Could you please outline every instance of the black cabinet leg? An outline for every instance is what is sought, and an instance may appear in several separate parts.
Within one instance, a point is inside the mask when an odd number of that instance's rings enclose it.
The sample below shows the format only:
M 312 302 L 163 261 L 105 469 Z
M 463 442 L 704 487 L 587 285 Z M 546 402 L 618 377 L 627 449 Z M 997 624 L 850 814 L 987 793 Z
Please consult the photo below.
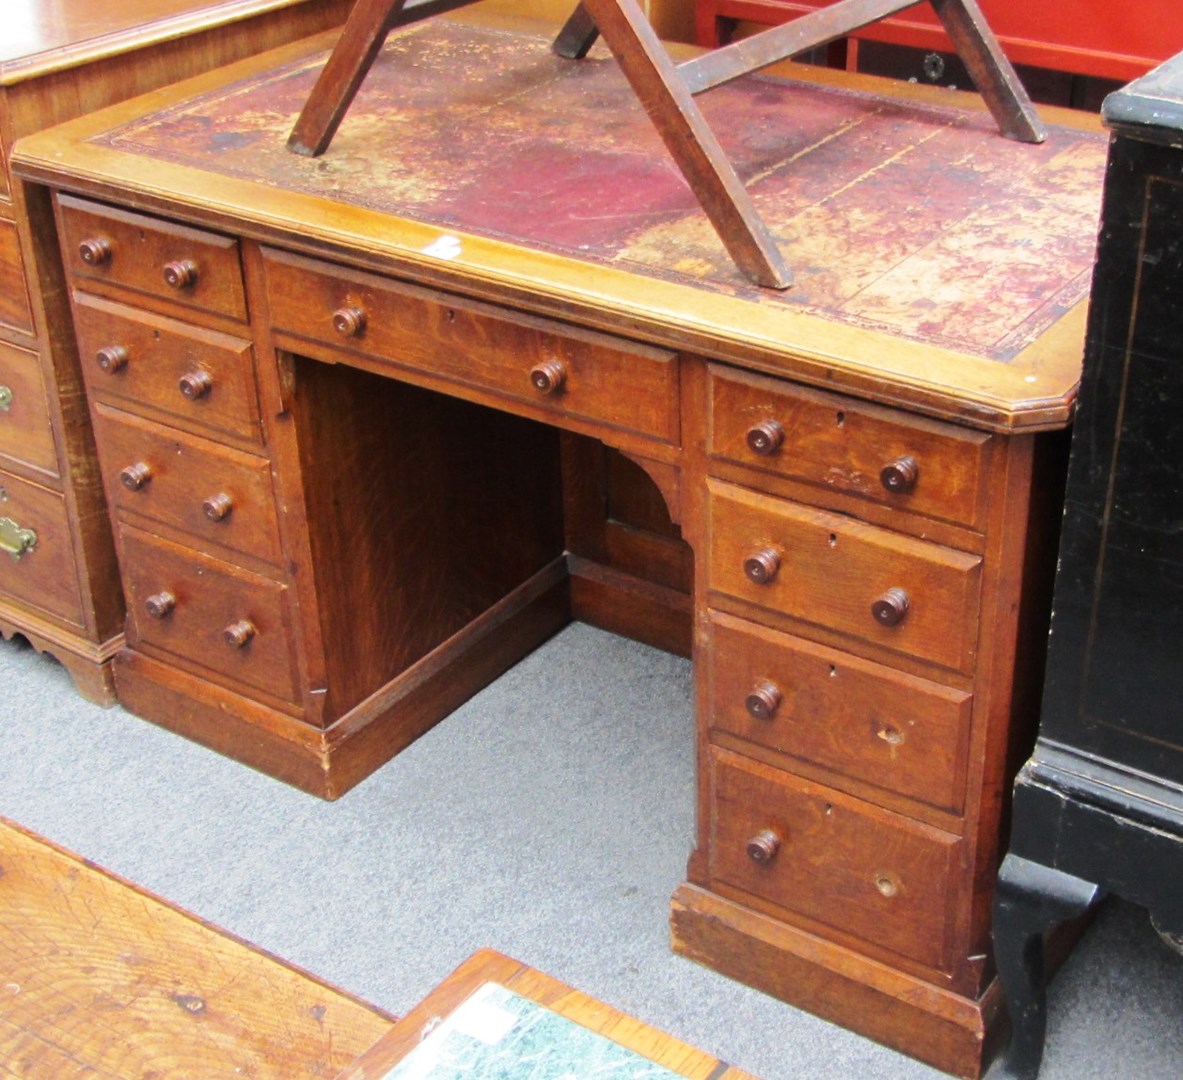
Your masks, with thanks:
M 995 958 L 1012 1026 L 1012 1040 L 990 1073 L 991 1079 L 1036 1080 L 1041 1065 L 1046 1027 L 1046 991 L 1042 934 L 1046 929 L 1083 913 L 1100 896 L 1099 886 L 1014 855 L 1007 855 L 1000 871 L 994 902 L 993 931 Z

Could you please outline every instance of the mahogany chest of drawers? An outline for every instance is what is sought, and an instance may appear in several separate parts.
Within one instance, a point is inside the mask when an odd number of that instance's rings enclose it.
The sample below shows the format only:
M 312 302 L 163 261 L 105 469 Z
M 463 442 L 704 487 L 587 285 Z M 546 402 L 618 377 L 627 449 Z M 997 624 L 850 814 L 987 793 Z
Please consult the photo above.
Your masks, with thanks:
M 572 617 L 594 617 L 616 595 L 615 627 L 651 629 L 688 552 L 690 609 L 669 609 L 666 626 L 684 617 L 696 674 L 697 841 L 671 911 L 676 950 L 952 1071 L 977 1075 L 988 1057 L 1000 1002 L 988 949 L 991 899 L 1010 780 L 1029 743 L 1046 615 L 1063 447 L 1079 366 L 1105 142 L 1077 118 L 1034 151 L 999 138 L 965 101 L 838 77 L 839 86 L 754 80 L 719 99 L 724 120 L 760 104 L 773 127 L 739 149 L 743 167 L 773 186 L 770 215 L 799 279 L 786 296 L 747 285 L 651 159 L 660 151 L 605 58 L 579 69 L 546 53 L 546 39 L 449 19 L 394 35 L 326 159 L 295 159 L 282 143 L 323 56 L 324 42 L 293 48 L 24 142 L 19 175 L 52 204 L 128 604 L 127 646 L 115 659 L 120 698 L 132 710 L 318 794 L 335 798 Z M 564 494 L 591 446 L 607 446 L 649 480 L 684 548 L 654 542 L 651 577 L 624 595 L 618 565 L 572 551 Z M 492 57 L 460 95 L 444 56 Z

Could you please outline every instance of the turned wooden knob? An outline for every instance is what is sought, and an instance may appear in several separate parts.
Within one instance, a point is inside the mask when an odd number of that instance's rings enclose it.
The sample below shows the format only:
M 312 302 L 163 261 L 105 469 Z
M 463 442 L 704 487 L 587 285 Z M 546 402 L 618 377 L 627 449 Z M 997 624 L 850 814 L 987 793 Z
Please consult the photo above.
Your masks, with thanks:
M 566 369 L 563 363 L 555 358 L 535 365 L 530 372 L 530 380 L 532 384 L 540 393 L 548 395 L 557 393 L 563 388 L 566 377 Z
M 167 261 L 163 268 L 163 276 L 166 283 L 174 289 L 182 289 L 192 287 L 198 280 L 199 272 L 197 264 L 189 259 Z
M 232 623 L 226 626 L 223 631 L 223 639 L 227 646 L 237 649 L 245 647 L 257 633 L 256 627 L 248 620 L 243 619 Z
M 366 324 L 366 314 L 360 307 L 346 305 L 338 309 L 333 313 L 332 320 L 334 328 L 341 335 L 347 337 L 358 337 L 363 331 Z
M 755 685 L 746 697 L 745 702 L 747 712 L 754 718 L 761 720 L 771 719 L 782 701 L 783 695 L 775 684 L 767 680 L 762 680 Z
M 157 619 L 163 619 L 172 612 L 176 605 L 176 598 L 171 592 L 163 591 L 146 598 L 145 607 L 150 616 Z
M 886 627 L 893 627 L 899 624 L 908 613 L 910 602 L 908 595 L 902 588 L 891 588 L 873 602 L 871 609 L 873 616 L 877 622 Z
M 114 345 L 100 348 L 95 355 L 99 367 L 106 374 L 113 375 L 125 368 L 129 359 L 129 353 L 125 347 Z
M 212 376 L 204 370 L 197 370 L 184 374 L 179 380 L 179 391 L 187 400 L 194 401 L 203 397 L 209 393 L 214 383 Z
M 99 237 L 85 239 L 80 242 L 78 250 L 79 257 L 87 265 L 93 267 L 100 266 L 110 261 L 112 254 L 111 244 L 107 239 Z
M 120 479 L 124 487 L 131 491 L 141 490 L 151 480 L 152 474 L 151 468 L 146 462 L 138 462 L 125 467 L 120 473 Z
M 779 836 L 771 829 L 764 829 L 751 838 L 746 844 L 746 851 L 750 859 L 758 864 L 766 865 L 774 859 L 779 849 L 781 842 Z
M 780 554 L 772 548 L 764 548 L 750 555 L 745 560 L 743 566 L 745 575 L 754 583 L 763 585 L 771 582 L 776 575 L 780 565 Z
M 910 492 L 914 487 L 919 475 L 919 464 L 912 456 L 904 455 L 885 465 L 880 472 L 880 481 L 885 489 L 894 494 L 905 494 Z
M 746 436 L 747 445 L 753 452 L 761 456 L 770 456 L 778 450 L 784 439 L 784 430 L 781 424 L 773 419 L 769 419 L 755 425 L 748 429 Z
M 220 492 L 204 500 L 202 506 L 205 516 L 212 522 L 222 521 L 229 516 L 233 508 L 233 501 L 231 496 L 224 492 Z

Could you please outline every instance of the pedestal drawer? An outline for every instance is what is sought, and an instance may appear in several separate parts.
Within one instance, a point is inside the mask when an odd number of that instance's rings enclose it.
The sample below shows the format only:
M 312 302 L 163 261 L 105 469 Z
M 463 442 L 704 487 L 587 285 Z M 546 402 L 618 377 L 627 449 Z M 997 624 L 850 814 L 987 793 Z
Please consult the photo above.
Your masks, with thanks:
M 83 371 L 91 398 L 162 411 L 184 423 L 256 442 L 262 441 L 251 342 L 135 309 L 84 294 L 75 296 L 75 320 Z
M 120 529 L 120 553 L 129 612 L 128 642 L 134 646 L 146 645 L 164 651 L 239 684 L 292 703 L 298 700 L 296 670 L 286 588 L 278 582 L 127 527 Z
M 269 462 L 266 458 L 255 456 L 99 404 L 93 410 L 95 429 L 108 497 L 117 514 L 136 513 L 191 534 L 199 548 L 213 543 L 280 565 L 283 559 Z
M 245 321 L 247 312 L 238 243 L 236 239 L 59 194 L 57 198 L 63 258 L 72 277 L 106 282 L 187 306 Z
M 48 402 L 38 356 L 34 353 L 0 342 L 0 453 L 27 463 L 56 476 L 59 472 L 56 452 L 49 415 Z
M 959 838 L 727 751 L 713 750 L 711 763 L 712 819 L 710 871 L 713 878 L 788 910 L 941 970 L 948 966 L 946 929 L 950 910 L 949 884 L 955 877 Z
M 712 589 L 773 611 L 897 652 L 970 674 L 973 670 L 980 596 L 981 558 L 902 535 L 846 517 L 771 498 L 731 485 L 709 480 L 710 500 L 709 581 Z
M 33 325 L 16 225 L 0 216 L 0 323 L 24 333 L 32 333 Z M 0 214 L 5 209 L 0 203 Z
M 81 626 L 84 620 L 68 516 L 63 495 L 0 470 L 0 595 L 7 596 Z
M 710 617 L 711 647 L 707 654 L 711 727 L 882 789 L 956 813 L 962 812 L 973 697 L 967 693 L 713 611 Z

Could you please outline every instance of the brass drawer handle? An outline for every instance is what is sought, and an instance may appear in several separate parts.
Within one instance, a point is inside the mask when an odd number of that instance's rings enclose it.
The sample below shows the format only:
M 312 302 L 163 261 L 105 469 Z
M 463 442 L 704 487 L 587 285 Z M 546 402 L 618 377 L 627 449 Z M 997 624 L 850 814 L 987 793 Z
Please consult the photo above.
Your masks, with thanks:
M 538 392 L 544 395 L 553 395 L 559 393 L 564 387 L 567 373 L 565 365 L 559 360 L 551 359 L 535 365 L 531 370 L 529 375 L 531 383 Z
M 909 611 L 910 601 L 908 594 L 902 588 L 891 588 L 873 602 L 871 609 L 873 617 L 881 625 L 887 627 L 894 627 L 901 623 Z
M 919 473 L 919 465 L 915 458 L 909 455 L 904 455 L 885 465 L 880 472 L 880 480 L 883 487 L 889 492 L 895 494 L 908 494 L 913 490 L 918 479 Z
M 761 680 L 754 686 L 745 699 L 745 706 L 747 711 L 753 718 L 761 720 L 771 720 L 783 699 L 781 691 L 775 684 L 768 680 Z
M 150 481 L 152 477 L 151 467 L 146 462 L 138 462 L 124 468 L 120 473 L 120 480 L 124 487 L 131 491 L 138 491 L 143 489 Z
M 213 522 L 223 521 L 229 516 L 233 509 L 233 501 L 231 496 L 224 492 L 220 492 L 204 500 L 202 506 L 203 512 L 207 519 Z
M 34 530 L 22 527 L 10 518 L 0 518 L 0 549 L 6 553 L 15 561 L 19 561 L 24 554 L 34 548 L 37 542 L 37 536 Z
M 163 619 L 173 611 L 176 605 L 176 596 L 169 591 L 162 591 L 148 597 L 145 602 L 145 609 L 152 618 Z
M 332 321 L 335 330 L 344 337 L 359 337 L 365 329 L 366 323 L 366 315 L 363 309 L 356 306 L 346 305 L 333 312 Z
M 116 374 L 125 368 L 129 360 L 128 350 L 124 346 L 113 345 L 100 348 L 95 355 L 100 370 L 109 375 Z
M 249 620 L 243 619 L 230 624 L 223 629 L 223 640 L 227 646 L 236 649 L 242 649 L 250 642 L 257 633 L 257 629 Z
M 204 370 L 195 370 L 182 376 L 179 381 L 179 390 L 183 397 L 190 401 L 196 401 L 207 395 L 212 390 L 214 383 L 212 376 Z
M 781 839 L 773 829 L 764 829 L 747 841 L 746 850 L 747 854 L 752 861 L 760 865 L 768 865 L 776 856 L 781 845 Z
M 757 424 L 748 429 L 746 436 L 747 445 L 755 454 L 766 457 L 773 455 L 782 445 L 785 433 L 781 424 L 773 418 Z
M 197 284 L 199 276 L 199 269 L 196 263 L 189 259 L 181 259 L 167 262 L 163 267 L 163 276 L 166 283 L 171 287 L 179 290 L 189 288 Z
M 6 385 L 0 385 L 0 411 L 8 412 L 14 399 L 13 391 Z
M 82 240 L 79 245 L 78 254 L 83 263 L 91 267 L 102 266 L 110 261 L 113 253 L 110 241 L 102 237 L 93 237 Z
M 743 568 L 746 577 L 755 584 L 763 585 L 768 584 L 775 578 L 780 566 L 780 553 L 772 548 L 764 548 L 748 556 L 744 561 Z

